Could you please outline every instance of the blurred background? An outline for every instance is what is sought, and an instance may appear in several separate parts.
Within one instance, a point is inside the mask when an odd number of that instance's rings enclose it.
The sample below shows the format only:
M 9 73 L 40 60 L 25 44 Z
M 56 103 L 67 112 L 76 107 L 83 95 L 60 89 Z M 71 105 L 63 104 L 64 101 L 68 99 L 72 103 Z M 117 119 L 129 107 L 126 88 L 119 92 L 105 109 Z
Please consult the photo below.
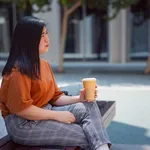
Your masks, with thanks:
M 50 50 L 43 57 L 49 61 L 53 67 L 58 67 L 62 72 L 65 61 L 68 64 L 77 62 L 83 65 L 89 64 L 89 61 L 92 66 L 98 65 L 105 68 L 110 66 L 119 67 L 133 67 L 140 68 L 144 70 L 146 63 L 150 50 L 149 39 L 150 35 L 149 6 L 149 0 L 121 0 L 114 3 L 106 0 L 87 0 L 82 2 L 76 6 L 76 4 L 80 2 L 80 0 L 8 0 L 0 0 L 0 61 L 3 68 L 4 62 L 7 60 L 9 51 L 12 34 L 17 21 L 19 18 L 28 15 L 32 15 L 46 20 L 51 44 Z M 75 7 L 73 11 L 68 15 L 65 12 L 69 11 L 69 9 Z M 65 15 L 66 16 L 67 16 L 66 22 L 65 26 L 63 29 Z M 62 44 L 62 35 L 65 42 L 65 44 Z M 61 59 L 65 60 L 62 63 L 60 59 Z M 65 32 L 64 28 L 66 27 L 67 29 Z

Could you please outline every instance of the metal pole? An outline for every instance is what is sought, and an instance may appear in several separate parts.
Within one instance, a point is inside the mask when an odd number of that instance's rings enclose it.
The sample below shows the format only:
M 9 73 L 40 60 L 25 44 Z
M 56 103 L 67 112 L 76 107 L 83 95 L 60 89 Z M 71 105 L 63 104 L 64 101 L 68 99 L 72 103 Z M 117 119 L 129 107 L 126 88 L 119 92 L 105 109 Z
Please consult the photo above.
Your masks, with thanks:
M 85 2 L 82 6 L 82 10 L 83 20 L 83 61 L 87 60 L 86 59 L 86 6 Z
M 150 19 L 148 19 L 148 58 L 150 58 Z

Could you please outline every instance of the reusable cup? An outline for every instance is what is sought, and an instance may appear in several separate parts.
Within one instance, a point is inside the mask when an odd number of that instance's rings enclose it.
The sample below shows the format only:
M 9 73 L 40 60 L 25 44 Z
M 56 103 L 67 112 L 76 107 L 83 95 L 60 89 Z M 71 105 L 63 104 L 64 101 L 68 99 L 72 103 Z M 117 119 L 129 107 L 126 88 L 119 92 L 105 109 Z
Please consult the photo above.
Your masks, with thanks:
M 96 78 L 83 78 L 82 80 L 83 86 L 85 89 L 85 99 L 89 100 L 87 101 L 90 102 L 95 100 L 95 94 L 96 82 Z

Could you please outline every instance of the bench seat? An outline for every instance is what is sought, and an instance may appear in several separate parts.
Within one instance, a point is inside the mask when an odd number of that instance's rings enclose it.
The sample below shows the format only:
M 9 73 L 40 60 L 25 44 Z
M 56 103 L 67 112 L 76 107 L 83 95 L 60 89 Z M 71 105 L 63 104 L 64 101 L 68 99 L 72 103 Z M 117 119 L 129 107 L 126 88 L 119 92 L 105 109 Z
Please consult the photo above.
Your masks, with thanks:
M 9 136 L 8 135 L 6 136 L 1 139 L 0 140 L 0 150 L 78 150 L 81 148 L 77 147 L 71 147 L 55 146 L 40 146 L 36 147 L 32 146 L 25 146 L 17 144 L 10 140 Z M 102 117 L 103 123 L 105 128 L 107 128 L 107 127 L 110 123 L 115 115 L 115 101 L 96 101 L 100 110 Z

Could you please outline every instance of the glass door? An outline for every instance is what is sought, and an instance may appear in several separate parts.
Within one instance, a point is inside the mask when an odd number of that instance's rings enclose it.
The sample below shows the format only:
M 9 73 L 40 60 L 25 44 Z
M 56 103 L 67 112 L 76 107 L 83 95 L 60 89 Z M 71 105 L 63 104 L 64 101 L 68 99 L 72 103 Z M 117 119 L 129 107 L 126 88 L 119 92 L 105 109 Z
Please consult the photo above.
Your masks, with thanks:
M 108 57 L 108 23 L 104 18 L 103 20 L 100 16 L 94 15 L 93 18 L 93 44 L 92 54 L 98 59 L 107 59 Z
M 108 25 L 106 20 L 102 19 L 94 14 L 86 16 L 84 19 L 80 19 L 82 11 L 80 12 L 77 11 L 76 13 L 69 18 L 68 25 L 68 30 L 66 44 L 65 52 L 64 57 L 66 59 L 94 59 L 92 60 L 100 59 L 105 59 L 105 61 L 108 57 L 108 39 L 107 41 L 108 35 L 107 37 L 108 31 Z
M 9 23 L 8 10 L 5 8 L 1 8 L 0 11 L 0 59 L 2 60 L 6 60 L 8 57 L 8 55 L 10 47 L 10 43 L 9 28 Z
M 78 12 L 75 12 L 73 16 L 72 14 L 69 18 L 68 23 L 67 33 L 66 44 L 64 56 L 64 59 L 73 59 L 73 58 L 77 59 L 82 57 L 80 52 L 79 49 L 80 38 L 79 33 L 79 25 Z
M 148 55 L 148 35 L 149 31 L 148 26 L 149 26 L 149 22 L 148 20 L 144 22 L 140 25 L 138 25 L 138 26 L 134 24 L 134 19 L 135 19 L 133 14 L 131 13 L 130 12 L 131 33 L 131 42 L 130 55 L 130 59 L 132 60 L 137 59 L 141 60 L 139 59 L 146 59 Z

